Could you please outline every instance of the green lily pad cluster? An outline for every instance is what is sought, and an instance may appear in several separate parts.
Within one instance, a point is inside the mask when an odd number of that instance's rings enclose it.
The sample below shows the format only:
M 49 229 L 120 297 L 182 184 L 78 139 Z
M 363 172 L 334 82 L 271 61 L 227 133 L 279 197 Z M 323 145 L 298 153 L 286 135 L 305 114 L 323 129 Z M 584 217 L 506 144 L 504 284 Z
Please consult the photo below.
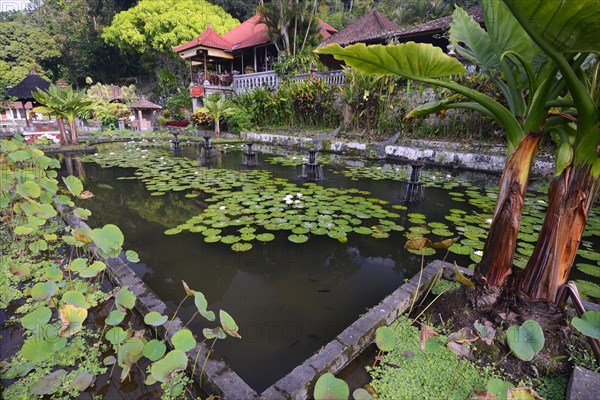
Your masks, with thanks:
M 326 188 L 310 183 L 300 186 L 282 179 L 276 178 L 264 183 L 264 186 L 248 184 L 242 190 L 218 193 L 205 201 L 212 203 L 199 215 L 193 217 L 185 223 L 167 231 L 166 234 L 175 234 L 185 230 L 203 234 L 207 243 L 220 242 L 232 245 L 232 249 L 236 251 L 250 250 L 251 246 L 249 242 L 274 240 L 275 236 L 266 231 L 288 231 L 288 240 L 295 243 L 304 243 L 312 236 L 325 236 L 345 242 L 349 233 L 375 236 L 379 233 L 405 230 L 391 219 L 399 218 L 399 214 L 387 210 L 382 206 L 387 203 L 381 200 L 359 196 L 367 193 L 354 189 L 344 189 Z M 241 247 L 240 243 L 245 243 L 245 248 Z
M 275 236 L 266 236 L 267 231 L 289 231 L 288 239 L 295 243 L 305 243 L 313 235 L 325 235 L 341 241 L 347 240 L 348 233 L 371 235 L 377 238 L 388 237 L 390 231 L 403 231 L 403 227 L 390 220 L 401 216 L 382 207 L 388 202 L 378 199 L 364 197 L 370 193 L 353 189 L 324 188 L 313 183 L 298 185 L 281 178 L 275 178 L 267 171 L 261 170 L 239 171 L 199 167 L 197 162 L 182 158 L 172 158 L 158 151 L 133 151 L 125 147 L 120 150 L 100 153 L 86 158 L 106 167 L 120 166 L 136 168 L 133 179 L 141 179 L 153 195 L 162 195 L 169 191 L 191 191 L 190 196 L 203 197 L 204 202 L 210 203 L 201 214 L 172 229 L 168 229 L 165 233 L 171 235 L 187 230 L 204 235 L 207 243 L 221 242 L 230 245 L 234 251 L 249 251 L 252 247 L 251 241 L 272 241 Z

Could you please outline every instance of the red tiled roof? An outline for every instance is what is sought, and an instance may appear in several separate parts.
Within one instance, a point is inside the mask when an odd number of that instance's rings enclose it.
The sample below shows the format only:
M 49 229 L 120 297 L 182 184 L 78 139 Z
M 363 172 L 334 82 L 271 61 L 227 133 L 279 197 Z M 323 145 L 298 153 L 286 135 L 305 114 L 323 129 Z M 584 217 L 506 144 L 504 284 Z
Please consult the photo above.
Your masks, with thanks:
M 338 30 L 325 22 L 321 20 L 319 20 L 320 32 L 322 39 L 326 39 L 334 34 L 338 32 Z
M 268 29 L 266 25 L 261 22 L 262 16 L 259 14 L 256 15 L 237 26 L 224 34 L 223 37 L 232 44 L 231 50 L 241 49 L 269 42 Z
M 232 47 L 232 43 L 227 40 L 227 39 L 220 35 L 209 25 L 201 34 L 194 39 L 189 42 L 173 48 L 175 52 L 180 52 L 196 46 L 201 46 L 219 49 L 224 50 L 230 50 Z
M 367 41 L 383 37 L 389 33 L 399 29 L 398 25 L 386 18 L 375 9 L 362 16 L 352 24 L 322 41 L 320 45 L 326 45 L 332 43 L 337 43 L 343 46 L 359 42 Z
M 230 51 L 242 49 L 270 42 L 267 25 L 261 22 L 262 18 L 261 14 L 256 15 L 227 32 L 221 35 L 215 32 L 210 25 L 204 32 L 194 39 L 187 43 L 172 48 L 176 52 L 180 52 L 198 46 L 203 46 Z M 336 29 L 323 21 L 319 20 L 321 33 L 324 38 L 331 36 L 331 34 L 337 32 Z

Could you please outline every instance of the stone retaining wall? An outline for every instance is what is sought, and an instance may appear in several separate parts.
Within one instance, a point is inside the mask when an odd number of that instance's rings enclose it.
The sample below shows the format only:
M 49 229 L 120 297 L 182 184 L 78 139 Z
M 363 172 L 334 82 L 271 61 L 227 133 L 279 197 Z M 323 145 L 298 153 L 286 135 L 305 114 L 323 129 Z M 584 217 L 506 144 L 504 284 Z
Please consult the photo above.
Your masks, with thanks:
M 241 137 L 248 140 L 279 145 L 305 148 L 314 147 L 320 150 L 353 155 L 375 159 L 385 159 L 403 161 L 410 161 L 419 160 L 431 165 L 494 173 L 501 173 L 506 160 L 506 150 L 504 146 L 484 145 L 466 145 L 429 140 L 408 140 L 404 143 L 393 145 L 368 144 L 364 142 L 321 139 L 302 136 L 291 136 L 280 134 L 249 132 L 242 132 Z M 551 156 L 544 155 L 535 161 L 532 171 L 534 175 L 545 175 L 552 173 L 554 166 Z

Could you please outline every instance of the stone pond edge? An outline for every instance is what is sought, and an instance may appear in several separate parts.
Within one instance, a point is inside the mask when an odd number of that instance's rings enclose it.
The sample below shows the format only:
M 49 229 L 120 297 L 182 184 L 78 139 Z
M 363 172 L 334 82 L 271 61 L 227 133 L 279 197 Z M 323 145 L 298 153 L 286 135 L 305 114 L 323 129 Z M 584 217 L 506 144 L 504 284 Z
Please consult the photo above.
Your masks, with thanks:
M 389 325 L 409 308 L 414 294 L 419 298 L 428 291 L 435 278 L 442 270 L 444 278 L 451 278 L 454 274 L 454 265 L 436 259 L 375 306 L 365 313 L 327 344 L 298 366 L 259 395 L 240 377 L 213 351 L 208 359 L 204 371 L 204 378 L 200 379 L 200 367 L 209 351 L 201 341 L 187 353 L 189 365 L 193 365 L 198 355 L 198 364 L 193 377 L 197 383 L 203 382 L 203 387 L 225 399 L 237 400 L 244 399 L 277 400 L 290 399 L 301 400 L 311 398 L 314 385 L 319 376 L 327 372 L 338 373 L 374 341 L 376 329 L 381 326 Z M 152 310 L 166 315 L 169 311 L 167 306 L 156 294 L 131 268 L 123 253 L 118 257 L 105 259 L 110 278 L 116 285 L 128 287 L 137 297 L 135 308 L 143 316 Z M 69 207 L 59 204 L 57 208 L 61 217 L 72 229 L 83 228 L 90 228 L 84 221 L 71 213 Z M 168 333 L 163 325 L 159 330 L 161 337 L 167 337 L 169 342 L 172 335 L 184 326 L 178 316 L 169 327 Z M 473 271 L 459 267 L 462 273 L 468 275 Z M 95 252 L 95 245 L 91 244 L 91 250 Z

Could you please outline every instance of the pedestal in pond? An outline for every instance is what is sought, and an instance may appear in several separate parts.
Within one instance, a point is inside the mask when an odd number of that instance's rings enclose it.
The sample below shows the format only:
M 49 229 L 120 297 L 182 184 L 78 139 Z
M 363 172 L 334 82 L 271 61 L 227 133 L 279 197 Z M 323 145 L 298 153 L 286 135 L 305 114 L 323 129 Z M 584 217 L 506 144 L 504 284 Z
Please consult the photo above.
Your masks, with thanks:
M 257 165 L 258 165 L 258 158 L 257 154 L 254 150 L 253 152 L 252 146 L 255 144 L 252 142 L 247 142 L 246 145 L 246 151 L 243 153 L 243 157 L 242 164 L 248 167 L 253 167 Z
M 421 182 L 419 182 L 421 170 L 425 163 L 419 162 L 415 162 L 410 165 L 412 169 L 410 178 L 405 184 L 406 189 L 404 195 L 400 196 L 400 200 L 407 203 L 414 203 L 423 201 L 425 199 L 423 187 Z
M 215 153 L 214 149 L 210 140 L 212 136 L 203 136 L 204 140 L 204 142 L 202 145 L 200 155 L 200 159 L 201 163 L 206 164 L 210 162 L 211 162 L 212 158 L 214 157 Z
M 302 177 L 310 181 L 317 181 L 323 179 L 323 175 L 322 166 L 317 162 L 316 157 L 316 150 L 312 149 L 309 152 L 309 158 L 308 162 L 303 164 L 301 177 Z
M 171 129 L 170 133 L 173 135 L 173 139 L 171 141 L 173 151 L 174 155 L 178 156 L 181 152 L 180 144 L 181 142 L 178 137 L 179 133 L 180 132 L 176 129 Z

